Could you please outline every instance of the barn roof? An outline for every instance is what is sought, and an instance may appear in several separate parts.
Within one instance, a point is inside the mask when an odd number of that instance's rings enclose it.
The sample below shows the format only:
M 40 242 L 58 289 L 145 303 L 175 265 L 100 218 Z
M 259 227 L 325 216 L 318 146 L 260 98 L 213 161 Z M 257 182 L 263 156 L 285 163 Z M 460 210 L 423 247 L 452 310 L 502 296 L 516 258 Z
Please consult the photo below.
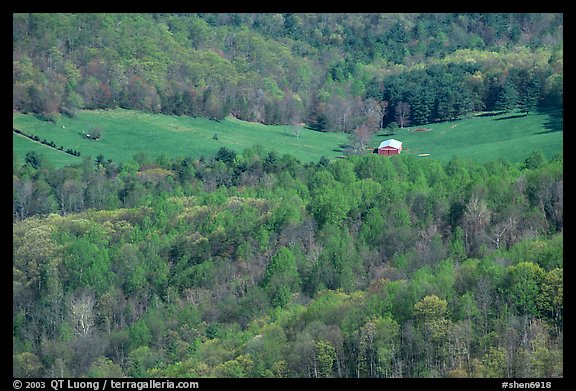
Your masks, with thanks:
M 403 143 L 399 141 L 394 139 L 389 139 L 384 141 L 379 145 L 378 149 L 390 146 L 396 149 L 397 149 L 401 148 L 402 144 Z

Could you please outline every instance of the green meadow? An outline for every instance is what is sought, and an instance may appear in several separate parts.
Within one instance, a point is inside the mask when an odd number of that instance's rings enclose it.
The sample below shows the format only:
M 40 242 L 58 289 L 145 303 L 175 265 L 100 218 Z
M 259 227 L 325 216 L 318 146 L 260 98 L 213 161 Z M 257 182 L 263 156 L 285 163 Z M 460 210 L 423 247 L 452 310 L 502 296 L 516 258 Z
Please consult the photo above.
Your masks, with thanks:
M 59 167 L 80 162 L 81 158 L 63 152 L 37 142 L 35 142 L 19 134 L 13 133 L 13 155 L 17 164 L 22 164 L 27 153 L 31 151 L 34 151 L 41 155 L 54 166 Z
M 190 157 L 212 156 L 223 146 L 239 152 L 254 145 L 262 145 L 265 150 L 292 155 L 304 162 L 318 161 L 322 156 L 332 159 L 343 155 L 343 147 L 349 143 L 348 135 L 342 133 L 322 132 L 302 128 L 297 138 L 292 127 L 285 125 L 270 126 L 228 118 L 222 121 L 146 113 L 130 110 L 117 109 L 109 110 L 80 111 L 75 119 L 62 116 L 54 123 L 49 123 L 29 114 L 13 114 L 13 127 L 32 135 L 81 152 L 81 157 L 75 157 L 13 133 L 13 150 L 16 163 L 22 163 L 27 152 L 33 150 L 40 153 L 56 166 L 79 162 L 85 156 L 95 157 L 100 154 L 117 162 L 130 160 L 136 153 L 145 152 L 150 159 L 163 155 L 170 157 Z M 515 162 L 522 161 L 534 150 L 542 150 L 547 159 L 563 151 L 563 123 L 561 112 L 531 113 L 527 116 L 518 112 L 480 113 L 465 119 L 401 129 L 391 137 L 379 132 L 373 136 L 370 146 L 375 149 L 382 140 L 392 137 L 403 142 L 404 152 L 447 161 L 454 156 L 482 161 L 488 161 L 501 158 Z M 83 136 L 98 127 L 102 135 L 100 140 L 89 140 Z
M 100 110 L 79 112 L 76 118 L 60 116 L 56 123 L 45 122 L 32 115 L 15 114 L 13 118 L 13 126 L 28 134 L 36 135 L 42 139 L 55 142 L 57 146 L 75 149 L 81 152 L 81 157 L 68 156 L 74 161 L 80 161 L 82 156 L 96 156 L 101 153 L 107 158 L 120 162 L 128 160 L 138 153 L 145 152 L 151 159 L 163 154 L 168 157 L 190 157 L 212 156 L 223 146 L 239 152 L 254 145 L 262 145 L 266 151 L 274 150 L 281 154 L 290 154 L 304 162 L 317 161 L 323 156 L 334 158 L 342 153 L 342 145 L 347 143 L 347 135 L 340 133 L 317 132 L 303 127 L 297 137 L 291 126 L 282 125 L 272 126 L 246 122 L 231 118 L 220 121 L 215 121 L 204 118 L 197 118 L 145 113 L 131 110 L 116 109 L 105 111 Z M 20 138 L 24 139 L 14 143 L 14 150 L 17 159 L 23 160 L 26 152 L 26 142 L 32 149 L 43 152 L 48 148 L 42 145 L 15 135 L 13 139 Z M 100 128 L 102 136 L 100 140 L 89 140 L 84 137 L 92 128 Z M 67 163 L 66 159 L 54 160 L 55 165 Z M 55 154 L 45 155 L 51 160 Z M 66 154 L 54 151 L 56 155 Z
M 530 113 L 526 116 L 520 112 L 495 112 L 477 113 L 469 118 L 402 129 L 392 136 L 386 136 L 381 132 L 374 136 L 372 144 L 376 146 L 382 141 L 391 137 L 403 142 L 403 153 L 410 153 L 429 158 L 434 158 L 445 161 L 450 159 L 454 156 L 471 159 L 481 162 L 503 159 L 515 162 L 523 161 L 532 151 L 541 150 L 548 159 L 563 151 L 563 123 L 562 112 L 556 112 L 540 112 Z

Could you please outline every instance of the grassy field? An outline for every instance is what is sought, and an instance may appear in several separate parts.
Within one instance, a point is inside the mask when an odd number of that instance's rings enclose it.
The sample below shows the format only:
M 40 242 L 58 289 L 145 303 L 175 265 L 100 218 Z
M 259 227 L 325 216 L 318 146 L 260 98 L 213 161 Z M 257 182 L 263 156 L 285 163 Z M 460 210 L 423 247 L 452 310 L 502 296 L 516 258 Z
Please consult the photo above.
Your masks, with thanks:
M 13 154 L 18 164 L 23 163 L 25 157 L 28 152 L 34 151 L 44 156 L 44 158 L 57 167 L 61 167 L 70 164 L 80 163 L 81 159 L 80 157 L 76 157 L 61 151 L 52 148 L 37 142 L 35 142 L 21 135 L 13 133 Z
M 42 121 L 33 115 L 13 114 L 13 126 L 23 131 L 62 146 L 80 151 L 82 155 L 94 158 L 99 154 L 118 162 L 129 160 L 137 153 L 145 152 L 151 159 L 163 154 L 169 157 L 186 157 L 213 156 L 218 149 L 223 146 L 240 152 L 250 146 L 260 144 L 267 150 L 274 150 L 281 154 L 290 154 L 304 162 L 317 161 L 323 156 L 331 159 L 342 155 L 342 146 L 349 143 L 347 135 L 340 133 L 326 133 L 305 129 L 296 137 L 290 126 L 270 126 L 245 122 L 231 118 L 219 122 L 206 119 L 153 114 L 120 109 L 105 111 L 82 111 L 73 119 L 61 115 L 55 124 Z M 548 159 L 563 150 L 563 123 L 561 113 L 530 113 L 527 117 L 520 113 L 481 113 L 471 118 L 399 130 L 393 137 L 403 142 L 404 153 L 429 154 L 425 158 L 435 158 L 446 161 L 455 156 L 482 161 L 488 161 L 501 158 L 516 162 L 521 161 L 535 150 L 542 150 Z M 19 135 L 13 134 L 13 149 L 17 162 L 23 162 L 26 153 L 32 149 L 41 153 L 57 167 L 81 161 L 81 157 L 75 157 L 53 149 Z M 100 128 L 102 133 L 101 140 L 88 140 L 83 135 L 93 128 Z M 389 137 L 380 132 L 374 135 L 371 144 L 373 148 Z M 425 131 L 414 131 L 420 127 Z
M 137 153 L 144 152 L 151 158 L 164 154 L 169 157 L 186 157 L 213 156 L 219 148 L 223 146 L 241 152 L 248 147 L 259 144 L 266 150 L 274 150 L 281 154 L 291 154 L 304 162 L 317 161 L 323 156 L 334 158 L 342 153 L 340 145 L 347 143 L 347 135 L 340 133 L 324 133 L 302 128 L 297 138 L 290 126 L 269 126 L 241 121 L 231 118 L 219 122 L 201 118 L 182 117 L 147 113 L 118 109 L 106 111 L 82 111 L 73 119 L 61 116 L 55 124 L 42 121 L 31 115 L 14 114 L 13 119 L 13 127 L 46 140 L 55 142 L 57 146 L 63 145 L 64 149 L 71 148 L 80 151 L 82 155 L 96 157 L 99 153 L 117 162 L 128 160 Z M 28 143 L 33 150 L 44 151 L 49 148 L 15 135 L 13 139 L 22 138 L 13 144 L 17 159 L 23 160 Z M 102 135 L 100 140 L 87 140 L 83 135 L 93 128 L 100 128 Z M 55 165 L 69 162 L 60 159 Z M 66 155 L 79 162 L 81 158 Z M 51 159 L 55 154 L 45 155 Z M 67 155 L 60 152 L 54 153 Z
M 563 151 L 563 120 L 560 112 L 536 113 L 531 113 L 527 116 L 518 112 L 494 112 L 478 114 L 468 119 L 418 126 L 402 129 L 392 136 L 386 136 L 381 133 L 374 136 L 372 143 L 375 147 L 382 141 L 391 137 L 403 142 L 404 153 L 427 154 L 427 158 L 435 158 L 445 161 L 455 156 L 471 159 L 482 162 L 494 160 L 500 158 L 515 162 L 523 161 L 532 151 L 541 150 L 548 159 Z

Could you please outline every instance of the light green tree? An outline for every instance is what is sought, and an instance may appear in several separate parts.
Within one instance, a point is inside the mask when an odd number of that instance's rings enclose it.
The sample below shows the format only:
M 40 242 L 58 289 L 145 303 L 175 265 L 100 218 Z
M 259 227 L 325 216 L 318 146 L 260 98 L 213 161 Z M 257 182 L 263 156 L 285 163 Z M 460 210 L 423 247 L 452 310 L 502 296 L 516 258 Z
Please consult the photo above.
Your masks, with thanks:
M 506 281 L 506 285 L 510 295 L 511 304 L 516 308 L 519 313 L 523 315 L 527 314 L 537 316 L 538 310 L 537 301 L 541 292 L 541 286 L 545 276 L 544 270 L 537 264 L 530 262 L 520 262 L 519 264 L 509 267 Z
M 559 332 L 562 328 L 563 316 L 563 268 L 556 268 L 547 273 L 541 286 L 541 293 L 537 298 L 537 304 L 542 313 L 548 315 Z
M 104 357 L 98 357 L 96 361 L 92 365 L 88 371 L 88 377 L 95 378 L 120 378 L 124 376 L 123 372 L 121 367 L 108 358 Z
M 281 247 L 278 251 L 272 258 L 266 269 L 263 281 L 263 285 L 268 294 L 273 305 L 281 307 L 290 302 L 292 293 L 296 291 L 300 285 L 300 277 L 297 268 L 296 259 L 293 252 L 288 247 Z
M 333 366 L 336 359 L 336 351 L 334 347 L 330 342 L 323 340 L 317 341 L 315 346 L 316 352 L 316 361 L 315 359 L 317 377 L 326 378 L 333 377 Z
M 424 337 L 424 341 L 426 360 L 426 367 L 428 370 L 443 371 L 447 365 L 446 361 L 447 355 L 447 345 L 452 325 L 448 317 L 447 301 L 442 299 L 435 295 L 428 295 L 414 305 L 414 314 L 418 323 L 419 329 Z

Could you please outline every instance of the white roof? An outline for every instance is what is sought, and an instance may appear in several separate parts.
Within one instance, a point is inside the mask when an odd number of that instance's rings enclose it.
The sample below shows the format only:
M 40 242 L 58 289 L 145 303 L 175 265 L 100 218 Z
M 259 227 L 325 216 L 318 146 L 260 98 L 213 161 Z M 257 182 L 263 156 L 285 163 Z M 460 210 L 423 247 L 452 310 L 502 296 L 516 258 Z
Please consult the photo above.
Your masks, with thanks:
M 402 144 L 403 143 L 399 141 L 394 139 L 389 139 L 384 141 L 379 145 L 378 149 L 389 146 L 394 148 L 397 149 L 401 148 Z

